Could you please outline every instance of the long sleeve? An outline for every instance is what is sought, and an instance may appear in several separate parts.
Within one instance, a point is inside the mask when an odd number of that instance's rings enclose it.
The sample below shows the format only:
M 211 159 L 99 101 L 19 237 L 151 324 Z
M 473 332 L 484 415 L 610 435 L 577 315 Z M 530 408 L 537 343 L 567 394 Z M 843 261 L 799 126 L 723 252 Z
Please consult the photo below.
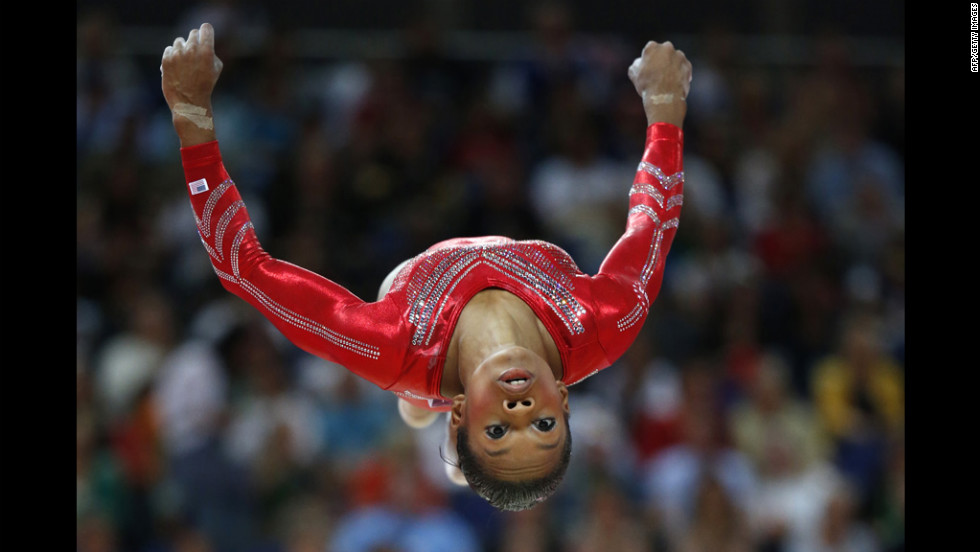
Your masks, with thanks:
M 397 311 L 390 301 L 366 303 L 337 283 L 296 265 L 273 258 L 262 249 L 240 194 L 224 167 L 217 141 L 181 149 L 181 156 L 190 198 L 202 242 L 223 287 L 255 307 L 293 343 L 307 352 L 343 365 L 351 371 L 383 388 L 390 386 L 398 376 L 405 348 L 398 338 L 399 328 Z
M 683 133 L 679 127 L 665 123 L 656 123 L 648 127 L 645 149 L 631 189 L 626 230 L 607 255 L 594 278 L 592 288 L 594 310 L 599 340 L 609 363 L 613 362 L 623 354 L 636 338 L 660 289 L 664 274 L 665 260 L 677 230 L 683 195 L 684 178 L 682 168 Z

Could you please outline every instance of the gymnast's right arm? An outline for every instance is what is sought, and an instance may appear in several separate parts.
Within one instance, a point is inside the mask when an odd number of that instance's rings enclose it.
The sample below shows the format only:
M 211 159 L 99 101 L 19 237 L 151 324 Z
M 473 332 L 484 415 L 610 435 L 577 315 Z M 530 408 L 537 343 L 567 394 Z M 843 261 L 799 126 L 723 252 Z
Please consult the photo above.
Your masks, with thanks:
M 165 50 L 161 66 L 163 94 L 170 108 L 181 147 L 180 151 L 191 204 L 196 216 L 198 231 L 214 269 L 224 288 L 253 305 L 292 342 L 307 352 L 337 363 L 383 388 L 389 387 L 398 376 L 405 348 L 399 340 L 398 313 L 390 301 L 365 302 L 335 282 L 295 265 L 271 257 L 260 245 L 241 196 L 223 164 L 214 128 L 211 96 L 222 66 L 214 51 L 214 30 L 206 23 L 199 29 L 192 30 L 186 40 L 179 38 Z

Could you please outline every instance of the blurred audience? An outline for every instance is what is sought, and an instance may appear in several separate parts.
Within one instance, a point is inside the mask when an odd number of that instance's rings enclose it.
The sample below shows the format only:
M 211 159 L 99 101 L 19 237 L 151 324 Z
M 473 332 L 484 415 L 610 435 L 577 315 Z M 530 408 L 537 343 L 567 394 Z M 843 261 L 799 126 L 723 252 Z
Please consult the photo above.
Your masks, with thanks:
M 802 550 L 805 543 L 813 539 L 813 533 L 819 525 L 837 487 L 842 484 L 842 478 L 830 461 L 829 449 L 820 430 L 817 416 L 810 404 L 796 396 L 791 389 L 788 371 L 782 358 L 772 353 L 768 353 L 761 358 L 748 396 L 734 407 L 730 420 L 735 445 L 751 459 L 759 480 L 758 491 L 747 511 L 754 539 L 766 550 Z
M 646 526 L 642 510 L 631 501 L 623 491 L 609 482 L 598 481 L 588 494 L 586 504 L 581 510 L 581 519 L 576 520 L 563 537 L 564 545 L 563 550 L 570 552 L 611 552 L 615 551 L 628 552 L 644 552 L 650 550 L 655 533 Z
M 691 524 L 682 536 L 676 549 L 681 552 L 750 552 L 754 550 L 754 541 L 749 529 L 744 509 L 737 506 L 733 501 L 728 490 L 718 479 L 706 473 L 699 482 Z
M 549 127 L 549 132 L 554 133 L 555 149 L 532 167 L 529 184 L 529 198 L 537 216 L 542 223 L 546 238 L 567 250 L 582 270 L 591 273 L 597 272 L 604 258 L 623 230 L 622 222 L 613 214 L 621 214 L 623 203 L 622 189 L 614 183 L 632 181 L 636 171 L 635 164 L 616 160 L 600 151 L 601 138 L 597 114 L 583 108 L 573 99 Z
M 874 533 L 870 525 L 859 518 L 860 500 L 846 484 L 836 488 L 834 493 L 826 505 L 819 525 L 818 532 L 812 540 L 799 548 L 803 550 L 810 550 L 822 552 L 876 552 L 879 548 L 878 538 Z
M 412 439 L 404 435 L 377 449 L 384 455 L 363 463 L 351 472 L 348 491 L 352 501 L 350 509 L 338 519 L 329 541 L 329 549 L 335 552 L 372 552 L 378 550 L 398 550 L 408 552 L 477 552 L 482 549 L 474 529 L 457 513 L 448 507 L 448 501 L 444 492 L 428 483 L 421 473 Z
M 778 354 L 768 352 L 758 359 L 756 369 L 750 383 L 749 393 L 730 410 L 729 421 L 735 446 L 751 460 L 760 474 L 770 476 L 796 471 L 828 457 L 827 447 L 819 426 L 817 414 L 809 403 L 793 393 L 786 363 Z
M 859 512 L 865 514 L 876 496 L 881 493 L 887 471 L 888 452 L 893 443 L 904 438 L 905 405 L 904 400 L 904 376 L 898 362 L 882 347 L 882 327 L 880 318 L 874 313 L 860 311 L 849 314 L 842 323 L 839 341 L 835 351 L 814 366 L 813 399 L 820 417 L 821 426 L 833 443 L 835 463 L 855 488 L 853 499 Z
M 619 416 L 629 424 L 631 447 L 635 450 L 638 462 L 644 462 L 656 456 L 665 449 L 679 443 L 682 437 L 682 418 L 684 402 L 681 375 L 676 365 L 663 356 L 654 354 L 650 329 L 644 329 L 621 361 L 616 365 L 614 374 L 621 383 L 613 388 L 622 398 Z
M 685 365 L 683 428 L 682 441 L 665 449 L 641 466 L 638 480 L 643 487 L 646 506 L 653 518 L 664 527 L 669 543 L 679 547 L 701 515 L 713 516 L 723 514 L 717 509 L 721 502 L 731 501 L 733 510 L 745 512 L 757 492 L 757 475 L 747 456 L 740 450 L 731 445 L 721 408 L 720 378 L 717 366 L 710 359 L 696 358 Z M 708 491 L 706 496 L 702 496 L 701 489 L 709 481 L 716 481 L 724 495 L 724 500 Z
M 729 24 L 708 23 L 691 43 L 679 43 L 696 66 L 685 152 L 685 210 L 660 295 L 639 340 L 614 366 L 573 388 L 575 449 L 566 481 L 550 502 L 526 512 L 503 515 L 445 476 L 445 420 L 424 431 L 410 431 L 397 419 L 395 397 L 295 348 L 227 296 L 208 265 L 180 184 L 182 176 L 156 71 L 157 60 L 126 54 L 117 20 L 110 9 L 80 10 L 77 25 L 76 413 L 77 552 L 308 552 L 315 551 L 594 552 L 607 551 L 900 552 L 905 543 L 904 354 L 904 68 L 855 65 L 850 43 L 832 32 L 817 36 L 810 63 L 772 66 L 745 58 L 735 45 L 738 34 Z M 296 39 L 255 3 L 219 0 L 190 4 L 174 28 L 176 37 L 206 18 L 224 26 L 218 52 L 225 64 L 215 108 L 224 114 L 219 136 L 263 241 L 281 257 L 334 279 L 369 301 L 390 269 L 438 240 L 461 235 L 497 234 L 552 240 L 571 252 L 583 270 L 594 271 L 623 228 L 629 188 L 646 129 L 642 109 L 624 74 L 637 49 L 625 39 L 584 33 L 571 4 L 551 1 L 527 5 L 527 47 L 509 59 L 466 61 L 450 48 L 445 18 L 418 16 L 405 21 L 403 59 L 308 60 L 297 56 Z M 805 12 L 765 1 L 759 20 L 787 34 Z

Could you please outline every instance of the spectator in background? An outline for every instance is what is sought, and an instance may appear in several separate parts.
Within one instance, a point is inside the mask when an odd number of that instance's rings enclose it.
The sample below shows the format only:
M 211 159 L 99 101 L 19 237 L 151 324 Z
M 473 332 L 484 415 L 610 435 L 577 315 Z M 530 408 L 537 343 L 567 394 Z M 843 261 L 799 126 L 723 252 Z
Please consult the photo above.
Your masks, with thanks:
M 157 375 L 162 361 L 175 344 L 174 312 L 162 293 L 137 275 L 130 275 L 117 286 L 119 311 L 113 318 L 123 324 L 124 329 L 108 339 L 98 351 L 93 364 L 94 393 L 98 399 L 97 422 L 105 432 L 106 443 L 120 469 L 127 491 L 125 522 L 119 526 L 119 544 L 126 548 L 141 542 L 153 532 L 153 494 L 165 471 L 165 461 L 161 454 L 159 428 L 152 391 L 153 381 Z
M 123 550 L 119 542 L 119 527 L 114 526 L 105 515 L 97 513 L 88 513 L 80 518 L 77 523 L 76 536 L 76 552 L 119 552 Z
M 113 310 L 113 321 L 125 329 L 113 335 L 101 346 L 94 360 L 94 385 L 105 409 L 103 413 L 109 420 L 114 422 L 126 417 L 136 408 L 157 375 L 160 364 L 176 342 L 174 323 L 175 312 L 161 291 L 137 277 L 130 277 L 121 282 L 116 288 L 118 294 L 116 299 L 119 310 Z
M 327 501 L 322 500 L 313 489 L 299 493 L 287 500 L 282 507 L 270 521 L 270 531 L 267 539 L 247 547 L 239 548 L 250 552 L 323 552 L 327 550 L 335 524 L 335 513 L 331 509 Z
M 104 159 L 122 145 L 127 137 L 126 130 L 144 107 L 141 103 L 141 80 L 131 57 L 115 55 L 119 46 L 118 23 L 113 13 L 107 9 L 90 9 L 80 12 L 77 22 L 76 75 L 76 137 L 77 159 L 81 165 Z
M 793 549 L 802 552 L 876 552 L 880 550 L 878 540 L 871 527 L 859 517 L 861 499 L 848 484 L 837 487 L 826 505 L 816 533 L 811 541 Z
M 127 525 L 129 491 L 122 468 L 110 450 L 102 446 L 100 431 L 93 416 L 79 410 L 76 425 L 76 520 L 79 527 L 88 526 L 92 532 L 98 532 L 107 527 L 116 532 Z
M 337 520 L 328 547 L 333 552 L 369 552 L 388 549 L 410 552 L 482 552 L 473 528 L 448 507 L 445 494 L 427 483 L 417 462 L 418 454 L 412 449 L 412 440 L 403 438 L 391 441 L 383 449 L 383 454 L 356 467 L 351 473 L 346 494 L 352 498 L 349 510 Z
M 483 235 L 495 232 L 527 240 L 544 233 L 529 197 L 526 183 L 528 169 L 519 149 L 517 124 L 507 112 L 484 99 L 476 99 L 464 112 L 450 154 L 451 163 L 460 180 L 458 184 L 464 191 L 465 220 L 461 228 L 462 235 Z
M 746 511 L 755 540 L 766 550 L 781 551 L 803 550 L 802 546 L 812 539 L 836 488 L 842 481 L 836 469 L 829 461 L 829 452 L 821 434 L 816 415 L 810 405 L 792 393 L 787 367 L 780 357 L 770 352 L 761 358 L 748 396 L 734 406 L 729 419 L 735 446 L 750 458 L 758 477 L 758 490 Z
M 903 163 L 891 147 L 871 135 L 874 116 L 867 82 L 857 76 L 848 46 L 840 36 L 829 32 L 819 41 L 817 62 L 803 90 L 807 101 L 816 106 L 814 135 L 813 154 L 807 169 L 805 184 L 809 202 L 829 230 L 839 249 L 847 254 L 851 260 L 866 261 L 876 260 L 890 236 L 904 228 L 904 202 L 905 188 Z
M 785 181 L 777 181 L 769 198 L 773 205 L 770 216 L 760 220 L 760 227 L 753 233 L 749 249 L 761 262 L 767 276 L 778 282 L 787 283 L 803 272 L 813 269 L 814 263 L 826 256 L 831 244 L 824 228 L 813 215 L 800 187 Z
M 680 442 L 682 438 L 682 425 L 683 403 L 682 378 L 675 364 L 663 356 L 654 354 L 654 341 L 650 331 L 646 329 L 620 362 L 621 383 L 617 391 L 621 394 L 624 407 L 619 417 L 628 421 L 630 446 L 635 452 L 638 462 L 644 463 L 658 454 L 663 450 Z
M 519 512 L 510 512 L 505 515 L 498 535 L 493 536 L 492 542 L 500 542 L 495 546 L 491 545 L 491 549 L 510 552 L 550 552 L 562 549 L 561 536 L 554 526 L 554 510 L 544 505 L 540 507 Z
M 384 391 L 358 378 L 341 366 L 317 358 L 303 358 L 297 362 L 298 376 L 297 386 L 300 393 L 308 397 L 315 407 L 318 427 L 321 433 L 317 454 L 330 456 L 334 461 L 355 463 L 372 454 L 397 430 L 392 427 L 391 420 L 397 417 L 396 408 Z
M 570 5 L 560 1 L 546 0 L 530 4 L 527 13 L 531 41 L 526 52 L 521 52 L 516 61 L 499 64 L 494 69 L 490 84 L 490 98 L 493 104 L 512 116 L 519 125 L 522 150 L 528 162 L 533 165 L 542 159 L 553 144 L 548 142 L 552 137 L 548 130 L 565 117 L 570 108 L 589 110 L 602 107 L 609 94 L 609 83 L 614 81 L 608 74 L 609 68 L 603 66 L 601 55 L 583 37 L 576 34 L 575 15 Z M 625 56 L 612 65 L 611 71 L 618 72 L 624 61 L 629 62 Z
M 175 459 L 206 446 L 220 435 L 227 412 L 228 390 L 227 376 L 217 350 L 210 343 L 203 341 L 187 340 L 164 358 L 154 384 L 154 401 L 160 426 L 162 447 L 169 457 Z
M 905 450 L 904 439 L 898 439 L 889 450 L 888 460 L 884 475 L 884 485 L 876 501 L 874 515 L 874 527 L 885 552 L 905 552 Z
M 232 460 L 224 448 L 230 405 L 230 372 L 218 343 L 202 338 L 190 337 L 164 359 L 154 387 L 154 402 L 160 426 L 161 444 L 167 468 L 162 488 L 173 500 L 159 514 L 180 529 L 174 548 L 212 545 L 219 551 L 241 549 L 252 541 L 255 512 L 248 483 L 248 475 L 244 466 Z
M 636 168 L 633 164 L 616 160 L 600 151 L 601 136 L 596 112 L 573 104 L 549 130 L 554 133 L 556 151 L 531 168 L 529 195 L 531 204 L 547 236 L 569 252 L 585 273 L 595 273 L 612 246 L 622 233 L 621 213 L 624 203 L 620 183 L 632 180 Z
M 855 483 L 861 507 L 879 484 L 888 442 L 904 435 L 904 376 L 901 367 L 882 348 L 880 318 L 873 313 L 857 312 L 849 315 L 843 324 L 837 350 L 823 359 L 813 369 L 813 398 L 822 427 L 835 446 L 835 459 L 841 470 Z
M 734 204 L 732 185 L 732 167 L 735 148 L 733 142 L 736 117 L 732 74 L 740 69 L 732 45 L 733 33 L 726 23 L 710 20 L 699 33 L 698 84 L 704 83 L 704 87 L 693 90 L 688 100 L 691 111 L 691 123 L 687 130 L 688 141 L 685 162 L 685 172 L 690 183 L 686 192 L 690 200 L 689 218 L 687 222 L 689 235 L 715 231 L 722 226 L 730 224 L 726 219 L 733 218 Z
M 244 377 L 243 386 L 231 404 L 226 443 L 231 459 L 246 470 L 251 494 L 256 498 L 257 519 L 270 520 L 288 500 L 304 488 L 309 472 L 323 446 L 323 434 L 315 405 L 295 385 L 283 352 L 277 345 L 266 322 L 260 319 L 249 318 L 229 337 L 228 362 L 234 364 Z M 269 527 L 262 527 L 260 531 L 267 534 Z
M 629 552 L 645 552 L 651 549 L 654 535 L 644 524 L 642 511 L 636 508 L 621 489 L 610 481 L 600 481 L 588 492 L 584 505 L 581 509 L 582 517 L 572 524 L 563 539 L 565 552 L 595 552 L 606 551 Z
M 736 103 L 736 93 L 733 82 L 737 81 L 733 77 L 740 68 L 736 55 L 737 50 L 734 46 L 734 33 L 729 24 L 719 19 L 709 19 L 699 31 L 699 52 L 697 59 L 699 70 L 699 89 L 692 92 L 688 102 L 692 109 L 691 127 L 694 134 L 706 126 L 734 120 Z M 704 79 L 704 88 L 700 86 L 702 75 Z M 743 76 L 738 72 L 739 79 Z
M 711 474 L 705 473 L 700 480 L 696 495 L 691 524 L 683 535 L 677 548 L 678 552 L 754 552 L 754 541 L 747 520 L 746 512 L 733 501 L 728 489 Z
M 677 546 L 694 524 L 699 490 L 702 482 L 709 478 L 717 479 L 737 511 L 745 512 L 757 489 L 757 477 L 752 465 L 742 452 L 728 444 L 726 430 L 719 407 L 719 378 L 716 368 L 704 359 L 694 359 L 684 366 L 685 387 L 684 406 L 684 441 L 664 450 L 644 465 L 640 473 L 646 504 L 654 517 L 666 530 L 668 540 Z
M 456 186 L 455 175 L 447 166 L 448 149 L 435 122 L 441 120 L 436 106 L 415 89 L 406 68 L 386 60 L 380 60 L 367 65 L 365 87 L 350 99 L 349 138 L 336 151 L 338 187 L 334 195 L 338 208 L 333 211 L 335 219 L 326 230 L 338 232 L 325 240 L 345 250 L 371 250 L 373 255 L 335 255 L 331 272 L 344 273 L 352 284 L 351 291 L 361 297 L 374 297 L 377 282 L 383 279 L 392 266 L 413 255 L 433 242 L 450 238 L 465 221 L 464 196 Z
M 289 154 L 280 178 L 268 193 L 268 229 L 272 235 L 279 236 L 277 243 L 300 265 L 318 272 L 325 272 L 336 264 L 344 249 L 340 245 L 345 234 L 339 221 L 341 208 L 336 199 L 340 185 L 338 160 L 332 141 L 336 129 L 328 124 L 322 108 L 311 106 L 304 110 L 298 125 L 295 149 Z M 180 213 L 186 214 L 186 207 Z
M 837 322 L 836 316 L 841 303 L 839 288 L 828 259 L 834 250 L 832 241 L 804 197 L 801 187 L 789 181 L 780 181 L 773 194 L 774 214 L 754 236 L 749 247 L 761 265 L 759 319 L 759 336 L 761 341 L 777 346 L 785 356 L 790 369 L 793 392 L 802 397 L 810 397 L 811 365 L 832 350 L 832 333 Z
M 758 360 L 755 374 L 747 396 L 734 405 L 728 417 L 734 445 L 750 459 L 761 474 L 795 471 L 827 457 L 828 449 L 821 434 L 817 416 L 810 405 L 795 395 L 791 387 L 788 368 L 782 358 L 773 352 L 767 352 Z
M 734 216 L 736 217 L 740 243 L 747 246 L 755 234 L 768 223 L 771 218 L 779 214 L 774 204 L 775 192 L 786 171 L 779 153 L 780 141 L 778 119 L 775 107 L 779 91 L 770 73 L 760 69 L 748 69 L 739 75 L 736 96 L 737 105 L 733 109 L 738 146 L 734 154 L 731 183 Z
M 143 552 L 220 552 L 233 549 L 216 546 L 206 532 L 202 531 L 194 526 L 184 522 L 176 521 L 167 524 L 165 529 L 158 531 L 158 538 L 151 544 L 139 550 Z
M 173 552 L 216 552 L 216 548 L 212 544 L 209 538 L 203 533 L 194 529 L 188 529 L 181 532 L 175 540 L 173 547 Z

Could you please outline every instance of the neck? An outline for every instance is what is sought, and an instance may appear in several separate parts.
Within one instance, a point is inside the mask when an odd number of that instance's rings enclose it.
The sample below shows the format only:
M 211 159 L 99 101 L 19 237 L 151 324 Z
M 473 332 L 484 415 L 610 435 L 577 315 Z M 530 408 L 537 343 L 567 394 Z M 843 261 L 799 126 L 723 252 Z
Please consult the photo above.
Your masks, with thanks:
M 504 290 L 490 289 L 479 293 L 471 299 L 460 315 L 451 343 L 443 376 L 442 392 L 447 398 L 464 392 L 467 381 L 485 360 L 496 353 L 511 348 L 539 356 L 547 361 L 557 380 L 562 376 L 561 360 L 556 345 L 544 326 L 527 304 L 518 297 Z

